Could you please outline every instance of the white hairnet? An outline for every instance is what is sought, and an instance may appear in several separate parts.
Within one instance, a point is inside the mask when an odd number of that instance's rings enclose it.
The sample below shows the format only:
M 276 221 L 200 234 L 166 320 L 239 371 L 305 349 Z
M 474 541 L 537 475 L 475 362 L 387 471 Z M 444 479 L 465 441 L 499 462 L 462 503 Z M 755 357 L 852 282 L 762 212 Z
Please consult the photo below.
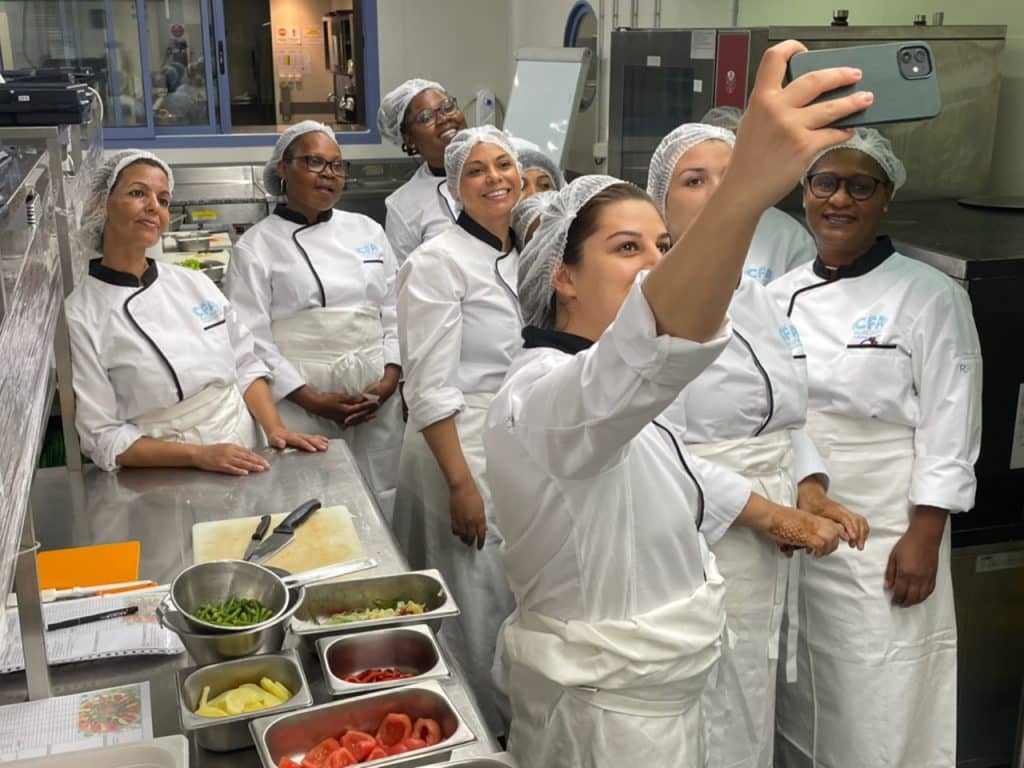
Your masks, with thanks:
M 287 150 L 295 140 L 306 134 L 318 132 L 323 134 L 336 143 L 336 137 L 333 129 L 325 124 L 312 120 L 305 120 L 283 131 L 275 146 L 271 157 L 264 167 L 263 172 L 264 189 L 269 194 L 280 197 L 284 192 L 281 178 L 278 174 L 276 167 L 283 159 Z
M 656 149 L 650 161 L 647 190 L 663 217 L 666 212 L 666 200 L 676 166 L 682 156 L 691 148 L 705 141 L 716 140 L 724 142 L 731 147 L 735 145 L 736 135 L 727 129 L 703 123 L 684 123 L 665 136 Z
M 711 109 L 704 115 L 700 122 L 727 129 L 735 133 L 743 113 L 740 108 L 733 106 L 719 106 Z
M 823 156 L 834 150 L 847 148 L 857 150 L 873 158 L 879 165 L 892 183 L 895 191 L 900 189 L 905 183 L 907 179 L 907 173 L 904 165 L 896 156 L 888 139 L 873 128 L 857 127 L 854 135 L 847 141 L 827 149 L 815 156 L 801 180 L 803 183 L 810 171 Z
M 414 78 L 406 81 L 386 94 L 383 98 L 377 114 L 377 123 L 380 134 L 397 146 L 401 146 L 403 142 L 402 135 L 402 127 L 409 105 L 419 94 L 426 90 L 436 90 L 442 93 L 446 93 L 446 89 L 439 83 L 423 79 Z
M 173 194 L 174 180 L 170 167 L 152 153 L 140 150 L 124 150 L 108 157 L 98 164 L 93 176 L 87 181 L 85 198 L 80 225 L 80 236 L 84 245 L 92 251 L 100 251 L 102 243 L 102 235 L 107 218 L 107 204 L 109 196 L 123 170 L 139 161 L 146 161 L 157 164 L 167 176 L 169 189 Z
M 464 129 L 456 134 L 445 149 L 444 160 L 448 188 L 454 200 L 459 201 L 459 184 L 463 168 L 474 147 L 481 143 L 490 143 L 500 147 L 513 159 L 521 176 L 522 168 L 507 134 L 494 126 L 490 124 Z
M 554 160 L 537 145 L 531 141 L 513 136 L 509 136 L 510 142 L 520 163 L 523 172 L 531 170 L 539 170 L 546 174 L 552 181 L 556 190 L 562 189 L 566 183 L 564 176 Z
M 554 322 L 552 299 L 555 292 L 552 282 L 553 275 L 563 262 L 570 227 L 582 208 L 596 195 L 612 185 L 627 183 L 613 177 L 601 175 L 586 175 L 575 179 L 549 199 L 542 212 L 541 223 L 533 237 L 520 254 L 518 274 L 518 293 L 524 324 L 550 328 Z
M 511 227 L 517 239 L 517 243 L 522 247 L 525 242 L 527 232 L 534 222 L 542 215 L 544 207 L 558 194 L 555 190 L 545 190 L 520 200 L 513 208 L 511 214 Z

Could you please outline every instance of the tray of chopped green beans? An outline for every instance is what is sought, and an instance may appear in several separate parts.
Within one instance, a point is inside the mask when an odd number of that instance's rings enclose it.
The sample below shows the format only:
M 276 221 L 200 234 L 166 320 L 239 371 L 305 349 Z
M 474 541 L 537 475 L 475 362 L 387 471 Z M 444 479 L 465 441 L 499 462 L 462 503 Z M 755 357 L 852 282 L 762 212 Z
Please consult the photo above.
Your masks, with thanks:
M 238 627 L 254 625 L 270 619 L 274 613 L 258 600 L 251 598 L 239 598 L 232 595 L 227 601 L 218 604 L 204 603 L 193 613 L 194 618 L 216 625 Z

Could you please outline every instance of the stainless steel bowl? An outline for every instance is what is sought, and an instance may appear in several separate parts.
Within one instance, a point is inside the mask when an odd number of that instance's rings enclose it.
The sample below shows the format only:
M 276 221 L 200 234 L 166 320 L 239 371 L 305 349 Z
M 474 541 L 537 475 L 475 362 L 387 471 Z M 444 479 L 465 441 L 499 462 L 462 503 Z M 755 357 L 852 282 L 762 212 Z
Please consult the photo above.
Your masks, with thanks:
M 517 768 L 517 764 L 513 758 L 507 753 L 497 753 L 492 755 L 473 757 L 441 764 L 437 768 Z
M 249 721 L 257 717 L 281 713 L 311 706 L 313 699 L 298 656 L 294 651 L 287 651 L 280 654 L 250 657 L 197 668 L 182 670 L 177 673 L 181 723 L 185 732 L 195 734 L 196 741 L 201 747 L 213 751 L 229 751 L 253 746 L 248 726 Z M 210 718 L 195 714 L 205 686 L 210 686 L 210 698 L 246 683 L 258 683 L 263 676 L 285 685 L 294 696 L 283 704 L 269 709 L 222 718 Z
M 169 593 L 175 609 L 179 611 L 192 631 L 200 633 L 222 633 L 249 632 L 260 629 L 277 621 L 288 606 L 289 598 L 287 587 L 282 583 L 281 578 L 265 567 L 241 560 L 217 560 L 192 565 L 181 572 L 172 582 Z M 261 603 L 273 613 L 270 618 L 258 624 L 241 627 L 223 626 L 204 621 L 195 617 L 194 612 L 205 603 L 221 604 L 233 596 L 239 598 L 253 598 Z
M 190 233 L 176 234 L 174 236 L 179 251 L 192 252 L 200 252 L 210 250 L 210 245 L 213 239 L 213 235 Z
M 434 746 L 375 761 L 374 767 L 420 764 L 424 762 L 437 762 L 449 759 L 453 749 L 475 741 L 475 737 L 436 680 L 421 683 L 347 699 L 283 715 L 263 717 L 250 721 L 249 726 L 263 765 L 267 768 L 275 768 L 285 756 L 299 763 L 306 752 L 328 737 L 338 738 L 343 732 L 354 729 L 374 734 L 385 715 L 394 712 L 406 713 L 413 721 L 426 716 L 437 721 L 442 731 L 442 740 Z
M 227 660 L 280 651 L 284 643 L 288 623 L 301 604 L 305 596 L 305 588 L 300 587 L 290 590 L 289 603 L 283 614 L 274 622 L 267 626 L 247 631 L 230 633 L 193 633 L 181 613 L 168 609 L 167 603 L 161 603 L 156 610 L 159 621 L 164 628 L 177 634 L 191 657 L 199 665 L 211 664 Z
M 315 585 L 308 588 L 306 600 L 293 619 L 291 627 L 294 634 L 311 644 L 317 637 L 333 634 L 356 632 L 404 624 L 426 624 L 437 632 L 442 619 L 459 615 L 459 610 L 439 570 L 428 570 Z M 425 605 L 425 613 L 340 624 L 326 623 L 330 616 L 340 611 L 365 609 L 375 607 L 379 601 L 389 601 L 412 600 Z
M 318 654 L 329 691 L 334 696 L 359 694 L 401 686 L 428 679 L 447 677 L 449 673 L 433 633 L 425 625 L 407 625 L 339 636 L 322 638 L 317 641 Z M 397 668 L 403 672 L 411 673 L 413 677 L 370 683 L 354 683 L 345 681 L 345 677 L 374 668 Z

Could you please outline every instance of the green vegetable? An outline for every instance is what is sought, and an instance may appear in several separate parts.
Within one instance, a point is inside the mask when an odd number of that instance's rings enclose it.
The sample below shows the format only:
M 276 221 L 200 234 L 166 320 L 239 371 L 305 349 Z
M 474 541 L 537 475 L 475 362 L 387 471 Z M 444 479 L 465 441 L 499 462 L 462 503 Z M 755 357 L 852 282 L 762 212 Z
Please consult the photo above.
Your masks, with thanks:
M 344 624 L 362 621 L 383 619 L 413 614 L 421 614 L 425 612 L 425 606 L 414 601 L 408 601 L 396 600 L 392 601 L 382 600 L 375 600 L 375 607 L 363 609 L 349 610 L 335 613 L 322 622 L 328 624 Z
M 222 626 L 247 626 L 260 623 L 271 618 L 273 612 L 256 599 L 231 596 L 226 602 L 218 604 L 203 603 L 193 614 L 194 618 L 205 622 Z
M 202 269 L 202 264 L 200 260 L 195 258 L 187 258 L 176 262 L 177 265 L 197 271 Z

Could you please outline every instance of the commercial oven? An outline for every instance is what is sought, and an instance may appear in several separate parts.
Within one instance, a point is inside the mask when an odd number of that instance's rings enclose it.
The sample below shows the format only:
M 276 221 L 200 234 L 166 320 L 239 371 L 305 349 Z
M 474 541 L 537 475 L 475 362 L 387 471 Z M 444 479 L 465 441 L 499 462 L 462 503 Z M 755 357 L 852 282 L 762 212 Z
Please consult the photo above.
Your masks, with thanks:
M 650 157 L 662 137 L 682 122 L 697 121 L 713 106 L 745 107 L 763 51 L 782 40 L 794 38 L 815 49 L 909 40 L 927 40 L 934 52 L 943 105 L 942 114 L 933 120 L 882 127 L 901 159 L 914 171 L 900 194 L 902 200 L 952 198 L 984 192 L 991 163 L 1000 85 L 1001 58 L 1007 29 L 1001 26 L 823 26 L 708 29 L 618 29 L 611 34 L 608 173 L 645 186 Z

